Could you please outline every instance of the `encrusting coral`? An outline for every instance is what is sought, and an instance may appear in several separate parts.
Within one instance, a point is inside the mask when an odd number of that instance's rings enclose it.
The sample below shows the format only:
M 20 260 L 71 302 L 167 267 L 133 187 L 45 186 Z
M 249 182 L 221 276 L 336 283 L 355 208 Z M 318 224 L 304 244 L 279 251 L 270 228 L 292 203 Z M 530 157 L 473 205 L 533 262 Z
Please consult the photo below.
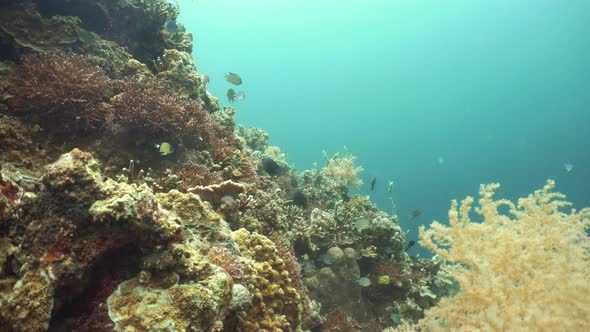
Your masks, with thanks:
M 449 264 L 443 268 L 444 274 L 459 283 L 460 291 L 455 297 L 443 299 L 438 305 L 427 311 L 425 319 L 419 323 L 430 331 L 457 330 L 463 331 L 482 330 L 555 331 L 584 331 L 590 329 L 590 262 L 588 258 L 590 243 L 585 231 L 590 227 L 590 208 L 566 213 L 559 210 L 572 205 L 563 200 L 564 195 L 551 191 L 555 186 L 554 181 L 548 181 L 544 188 L 518 200 L 516 204 L 507 200 L 494 200 L 493 195 L 499 184 L 481 185 L 479 205 L 474 211 L 483 217 L 483 222 L 474 222 L 469 217 L 474 199 L 469 196 L 459 204 L 453 200 L 449 214 L 450 226 L 434 222 L 429 229 L 420 228 L 421 243 L 435 253 L 438 259 Z M 509 214 L 500 213 L 504 208 L 508 208 Z

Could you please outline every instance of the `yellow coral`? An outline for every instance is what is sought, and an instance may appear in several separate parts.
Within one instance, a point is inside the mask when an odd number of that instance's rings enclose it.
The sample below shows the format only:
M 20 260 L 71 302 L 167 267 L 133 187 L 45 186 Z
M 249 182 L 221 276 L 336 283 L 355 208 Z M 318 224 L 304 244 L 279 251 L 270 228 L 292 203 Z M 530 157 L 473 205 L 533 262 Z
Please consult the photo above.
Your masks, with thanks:
M 428 230 L 420 229 L 421 244 L 430 249 L 440 258 L 456 265 L 445 267 L 444 272 L 459 283 L 460 291 L 456 296 L 442 300 L 439 305 L 429 310 L 419 325 L 431 331 L 446 330 L 473 331 L 590 331 L 590 325 L 590 242 L 584 231 L 590 226 L 590 208 L 564 213 L 558 209 L 572 205 L 562 200 L 565 196 L 551 191 L 555 185 L 550 179 L 543 189 L 521 199 L 515 204 L 507 200 L 493 201 L 493 195 L 499 184 L 481 185 L 479 207 L 474 211 L 483 217 L 483 222 L 472 222 L 469 216 L 474 198 L 468 197 L 460 205 L 454 200 L 449 212 L 450 226 L 445 226 L 435 221 Z M 498 211 L 499 207 L 508 208 L 510 214 L 503 214 Z
M 240 320 L 236 330 L 240 332 L 257 332 L 261 331 L 284 332 L 301 331 L 301 296 L 297 291 L 285 264 L 281 258 L 273 242 L 264 236 L 255 232 L 251 233 L 244 229 L 233 232 L 234 239 L 244 259 L 243 263 L 248 275 L 246 286 L 253 295 L 252 306 L 244 313 L 240 315 Z

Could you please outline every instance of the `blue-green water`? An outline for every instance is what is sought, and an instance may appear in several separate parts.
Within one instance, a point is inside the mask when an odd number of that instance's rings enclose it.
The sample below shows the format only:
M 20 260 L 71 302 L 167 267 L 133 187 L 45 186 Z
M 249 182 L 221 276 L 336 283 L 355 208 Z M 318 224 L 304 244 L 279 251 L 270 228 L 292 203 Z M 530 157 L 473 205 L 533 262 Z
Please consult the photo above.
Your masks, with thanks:
M 360 0 L 208 0 L 198 1 L 181 1 L 182 16 L 178 19 L 195 35 L 195 56 L 199 70 L 212 78 L 208 88 L 226 104 L 225 91 L 230 85 L 222 79 L 225 72 L 232 71 L 242 75 L 247 100 L 235 105 L 239 122 L 262 128 L 270 133 L 272 144 L 280 146 L 298 170 L 311 168 L 314 161 L 322 163 L 322 150 L 332 154 L 347 147 L 365 169 L 363 193 L 368 194 L 382 208 L 388 210 L 387 180 L 395 180 L 394 191 L 402 226 L 410 231 L 408 239 L 416 238 L 416 227 L 434 219 L 445 221 L 450 199 L 476 194 L 480 183 L 499 182 L 504 186 L 498 196 L 514 199 L 542 187 L 547 178 L 555 179 L 561 192 L 578 208 L 590 205 L 590 4 L 588 0 L 497 0 L 483 1 L 461 0 Z M 367 185 L 375 175 L 378 179 L 375 191 L 371 193 Z M 416 208 L 424 213 L 414 221 L 408 217 Z M 564 163 L 574 164 L 573 172 L 565 173 Z

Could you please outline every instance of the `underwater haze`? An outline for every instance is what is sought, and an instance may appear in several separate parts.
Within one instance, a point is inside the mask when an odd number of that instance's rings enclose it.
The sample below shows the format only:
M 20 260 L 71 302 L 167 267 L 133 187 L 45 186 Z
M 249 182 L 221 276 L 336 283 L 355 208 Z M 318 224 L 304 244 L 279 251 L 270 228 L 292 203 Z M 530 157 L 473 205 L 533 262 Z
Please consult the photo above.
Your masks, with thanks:
M 499 182 L 503 185 L 497 196 L 514 199 L 542 187 L 548 178 L 555 179 L 558 187 L 577 208 L 590 205 L 590 155 L 588 145 L 590 138 L 590 2 L 586 0 L 561 1 L 551 0 L 496 0 L 492 1 L 384 0 L 345 1 L 327 0 L 228 0 L 192 1 L 180 1 L 182 11 L 179 19 L 195 37 L 194 55 L 200 72 L 212 77 L 208 89 L 226 105 L 225 94 L 230 85 L 222 78 L 225 72 L 239 73 L 245 83 L 236 89 L 245 92 L 246 100 L 235 103 L 239 123 L 259 127 L 270 133 L 271 143 L 280 147 L 299 170 L 323 165 L 322 150 L 330 155 L 347 150 L 359 158 L 365 184 L 360 190 L 386 211 L 391 211 L 387 193 L 388 180 L 394 180 L 394 195 L 402 228 L 409 230 L 408 240 L 417 238 L 417 227 L 435 219 L 446 222 L 450 200 L 477 194 L 481 183 Z M 410 216 L 416 209 L 423 214 L 412 220 Z M 376 177 L 375 191 L 370 191 L 370 182 Z M 566 171 L 565 164 L 574 165 L 570 172 Z M 422 250 L 414 247 L 414 254 Z

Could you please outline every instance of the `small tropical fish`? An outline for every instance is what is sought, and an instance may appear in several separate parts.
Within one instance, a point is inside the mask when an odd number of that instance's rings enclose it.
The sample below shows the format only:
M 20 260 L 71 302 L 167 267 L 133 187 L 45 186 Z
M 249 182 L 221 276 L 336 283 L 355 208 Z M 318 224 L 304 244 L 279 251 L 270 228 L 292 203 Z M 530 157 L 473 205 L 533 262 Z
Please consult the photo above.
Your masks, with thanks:
M 302 191 L 298 189 L 297 189 L 293 192 L 292 197 L 292 203 L 297 206 L 302 207 L 300 208 L 305 209 L 307 206 L 307 199 Z
M 282 173 L 282 168 L 272 159 L 268 157 L 263 157 L 260 163 L 263 170 L 267 173 L 272 176 L 279 175 Z
M 204 85 L 206 86 L 210 81 L 210 76 L 205 74 L 203 75 L 202 76 L 202 80 Z
M 237 74 L 230 72 L 229 72 L 225 74 L 225 80 L 232 84 L 236 85 L 240 85 L 242 84 L 242 80 L 240 76 Z
M 183 32 L 183 30 L 181 26 L 179 26 L 175 20 L 169 20 L 164 23 L 163 27 L 168 33 L 173 34 L 177 34 Z
M 362 277 L 358 279 L 355 282 L 358 286 L 363 287 L 367 287 L 371 285 L 372 283 L 370 279 L 366 277 Z
M 406 252 L 415 245 L 415 241 L 413 240 L 410 241 L 406 244 L 404 249 Z
M 375 187 L 376 181 L 376 177 L 373 177 L 373 178 L 371 182 L 371 191 L 373 191 Z
M 411 219 L 413 220 L 421 216 L 422 212 L 419 210 L 414 210 L 411 214 Z
M 574 167 L 574 165 L 570 163 L 566 163 L 562 166 L 564 166 L 564 169 L 566 173 L 568 173 L 572 172 L 572 171 Z
M 234 99 L 238 101 L 242 101 L 245 100 L 246 97 L 244 92 L 242 91 L 241 91 L 236 94 L 235 93 Z
M 302 260 L 308 261 L 310 258 L 308 254 L 304 254 L 302 258 L 304 259 Z
M 228 89 L 226 94 L 229 102 L 232 103 L 236 100 L 235 99 L 236 94 L 235 90 L 231 89 Z
M 395 323 L 395 324 L 399 324 L 401 321 L 401 315 L 397 313 L 393 313 L 389 316 L 391 320 L 391 321 Z
M 354 227 L 359 231 L 361 231 L 370 227 L 371 221 L 369 218 L 361 218 L 354 222 Z
M 162 142 L 161 144 L 156 144 L 155 146 L 159 151 L 162 156 L 169 155 L 173 153 L 174 153 L 174 149 L 172 145 L 170 143 L 166 142 Z
M 436 294 L 433 293 L 427 286 L 423 286 L 422 288 L 421 286 L 419 293 L 421 297 L 427 297 L 425 296 L 432 298 L 432 299 L 436 299 L 437 298 Z

